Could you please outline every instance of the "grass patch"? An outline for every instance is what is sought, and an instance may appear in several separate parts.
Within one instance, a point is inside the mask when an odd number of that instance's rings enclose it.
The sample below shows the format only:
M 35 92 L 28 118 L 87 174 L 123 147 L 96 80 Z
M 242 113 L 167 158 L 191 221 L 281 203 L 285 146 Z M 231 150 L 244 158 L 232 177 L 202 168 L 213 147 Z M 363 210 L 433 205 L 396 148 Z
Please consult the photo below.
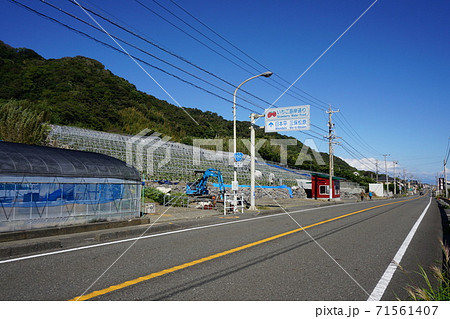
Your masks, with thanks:
M 437 286 L 433 286 L 429 276 L 423 267 L 419 267 L 419 273 L 426 283 L 426 287 L 408 286 L 406 289 L 410 298 L 411 299 L 417 301 L 450 301 L 450 295 L 450 251 L 449 247 L 447 247 L 441 242 L 443 253 L 443 266 L 440 268 L 435 265 L 430 267 L 431 272 L 432 276 L 436 279 L 438 283 Z
M 179 207 L 187 207 L 189 204 L 189 199 L 187 195 L 183 193 L 172 193 L 174 194 L 170 194 L 170 196 L 166 196 L 165 200 L 165 204 L 166 206 Z
M 187 207 L 189 203 L 189 199 L 187 195 L 183 193 L 179 192 L 178 193 L 166 194 L 153 187 L 145 187 L 144 192 L 144 197 L 150 201 L 155 202 L 161 205 L 176 207 Z

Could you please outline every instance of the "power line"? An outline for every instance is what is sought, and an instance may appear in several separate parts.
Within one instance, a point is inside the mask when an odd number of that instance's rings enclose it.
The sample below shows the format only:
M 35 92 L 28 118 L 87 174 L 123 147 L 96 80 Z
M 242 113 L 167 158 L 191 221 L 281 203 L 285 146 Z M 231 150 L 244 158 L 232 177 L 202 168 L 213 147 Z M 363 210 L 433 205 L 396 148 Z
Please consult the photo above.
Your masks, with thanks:
M 344 139 L 342 137 L 342 141 L 355 151 L 357 153 L 361 156 L 361 158 L 365 159 L 369 162 L 376 167 L 376 163 L 375 163 L 366 156 L 364 155 L 360 152 L 354 147 L 350 144 Z
M 126 32 L 136 37 L 162 51 L 190 65 L 201 71 L 210 75 L 219 80 L 229 85 L 234 88 L 235 86 L 234 84 L 207 70 L 193 63 L 179 55 L 172 52 L 153 42 L 126 28 L 115 22 L 92 10 L 88 8 L 81 6 L 81 8 L 105 21 Z M 241 91 L 257 99 L 258 99 L 267 104 L 271 104 L 269 102 L 262 99 L 257 96 L 252 94 L 246 90 L 242 89 Z M 66 0 L 75 5 L 78 6 L 73 0 Z M 40 1 L 45 2 L 44 0 Z
M 161 8 L 195 31 L 201 35 L 205 38 L 210 41 L 223 50 L 229 54 L 243 63 L 257 72 L 261 72 L 261 70 L 259 70 L 254 67 L 221 45 L 190 24 L 167 8 L 155 0 L 151 0 Z M 137 2 L 141 4 L 139 0 L 134 0 Z
M 362 144 L 360 145 L 365 145 L 374 151 L 377 155 L 381 154 L 381 153 L 364 140 L 361 136 L 353 127 L 350 123 L 345 116 L 343 112 L 341 112 L 340 115 L 342 118 L 342 119 L 346 124 L 343 125 L 348 125 L 349 129 L 354 132 L 354 136 L 360 140 Z
M 219 52 L 205 43 L 193 36 L 164 17 L 149 7 L 138 0 L 133 0 L 136 2 L 141 5 L 141 6 L 147 10 L 160 18 L 175 28 L 189 37 L 207 48 L 220 56 L 236 66 L 241 69 L 251 74 L 252 72 L 244 68 Z M 71 1 L 73 0 L 68 0 Z
M 47 19 L 55 23 L 59 24 L 72 31 L 90 39 L 104 46 L 122 54 L 127 55 L 126 53 L 119 49 L 92 36 L 82 31 L 72 27 L 60 21 L 42 13 L 15 0 L 9 0 L 9 1 L 26 9 Z M 160 68 L 151 64 L 150 63 L 135 56 L 129 55 L 134 59 L 145 64 L 146 65 L 157 70 L 175 78 L 181 81 L 205 92 L 223 100 L 227 102 L 232 103 L 232 101 L 225 98 L 215 93 L 197 85 L 178 76 Z M 255 111 L 247 107 L 240 104 L 235 104 L 238 106 L 251 112 L 255 112 Z
M 370 167 L 363 161 L 357 158 L 357 156 L 350 150 L 345 146 L 343 145 L 341 145 L 342 149 L 344 149 L 350 156 L 361 164 L 361 165 L 366 167 L 369 171 L 373 171 L 373 168 Z
M 318 126 L 311 123 L 311 127 L 312 126 L 326 133 L 328 133 L 328 131 Z
M 242 50 L 227 39 L 218 33 L 189 12 L 174 1 L 170 0 L 171 2 L 191 17 L 210 31 L 227 43 L 237 50 L 264 69 L 270 69 L 262 64 Z M 299 88 L 294 88 L 300 91 L 314 99 L 320 103 L 326 106 L 329 104 L 321 100 L 315 97 L 303 90 Z M 275 76 L 279 78 L 285 82 L 285 83 L 290 84 L 290 82 L 289 82 L 279 75 L 275 73 Z M 277 81 L 274 82 L 278 83 Z M 270 79 L 273 80 L 273 78 Z M 325 110 L 325 108 L 322 109 Z
M 351 25 L 326 49 L 314 62 L 310 64 L 310 66 L 292 83 L 275 101 L 271 104 L 273 105 L 292 87 L 321 59 L 340 39 L 363 17 L 372 7 L 378 0 L 375 0 Z
M 80 30 L 70 26 L 58 20 L 38 11 L 15 0 L 11 0 L 9 1 L 53 22 L 63 26 L 71 31 L 88 38 L 106 47 L 114 50 L 123 54 L 127 54 L 126 53 Z M 202 87 L 180 77 L 156 66 L 144 60 L 132 55 L 129 56 L 143 63 L 148 66 L 173 77 L 185 83 L 223 100 L 231 103 L 231 101 L 221 96 Z M 41 0 L 41 2 L 54 8 L 70 16 L 75 19 L 92 27 L 101 32 L 101 29 L 81 19 L 70 13 L 63 10 L 44 0 Z M 122 42 L 144 53 L 147 53 L 151 56 L 163 62 L 167 62 L 126 41 L 115 36 L 111 36 Z M 312 131 L 309 133 L 304 132 L 304 134 L 315 138 L 323 139 L 320 133 Z M 236 105 L 251 112 L 255 112 L 255 111 L 240 104 Z M 185 71 L 169 63 L 167 64 L 181 71 Z M 321 130 L 321 128 L 313 124 L 313 126 Z M 68 0 L 73 4 L 73 0 Z M 216 86 L 215 86 L 217 89 L 222 89 Z M 206 81 L 208 83 L 214 86 L 213 84 Z M 262 109 L 259 105 L 258 107 Z M 311 134 L 316 134 L 316 136 Z
M 357 139 L 355 134 L 351 132 L 349 127 L 342 121 L 337 117 L 336 120 L 337 123 L 341 124 L 340 127 L 340 128 L 342 131 L 344 133 L 351 139 L 357 144 L 370 153 L 373 151 L 371 150 L 358 139 Z
M 239 68 L 245 71 L 250 74 L 253 74 L 253 72 L 241 66 L 211 47 L 202 41 L 198 39 L 178 26 L 173 23 L 158 13 L 138 0 L 133 0 L 146 9 L 160 18 L 178 30 L 197 42 L 201 44 L 210 50 L 233 64 Z M 166 8 L 154 0 L 151 0 L 162 8 L 193 29 L 201 34 L 208 39 L 233 56 L 253 69 L 259 72 L 261 72 L 255 68 L 244 61 L 219 44 L 202 33 Z M 271 86 L 281 91 L 284 90 L 273 85 L 269 82 L 265 82 L 266 84 Z M 318 103 L 313 102 L 311 106 L 324 110 L 324 108 L 319 106 L 313 105 Z M 304 101 L 309 99 L 304 97 L 300 95 Z M 291 94 L 288 95 L 297 98 Z M 299 95 L 298 93 L 295 94 Z
M 188 75 L 193 77 L 198 80 L 210 85 L 232 96 L 232 93 L 206 80 L 171 63 L 145 50 L 144 50 L 137 46 L 125 40 L 118 37 L 111 33 L 108 34 L 115 39 L 141 52 L 149 56 L 182 72 Z M 102 29 L 74 15 L 48 2 L 44 0 L 39 0 L 49 6 L 60 11 L 61 12 L 97 30 L 103 33 Z M 263 109 L 262 107 L 252 102 L 242 98 L 245 101 L 250 104 L 259 108 Z M 269 102 L 259 99 L 267 104 Z
M 168 50 L 161 47 L 161 46 L 154 43 L 132 31 L 111 20 L 96 12 L 88 8 L 84 7 L 80 5 L 80 7 L 89 12 L 109 23 L 134 36 L 138 38 L 171 55 L 177 58 L 182 60 L 183 62 L 187 63 L 208 74 L 233 87 L 234 89 L 235 85 L 227 81 L 213 73 L 205 69 L 198 66 L 184 58 Z M 293 97 L 311 104 L 311 106 L 315 107 L 322 110 L 322 108 L 313 104 L 318 104 L 313 101 L 305 97 L 301 96 L 301 98 Z M 264 102 L 265 103 L 270 104 L 269 102 L 262 99 L 258 97 L 243 89 L 241 91 L 251 96 Z M 72 0 L 67 0 L 71 3 L 77 6 L 79 5 Z M 252 103 L 244 99 L 246 101 L 253 105 L 263 109 L 263 108 Z M 276 88 L 282 90 L 272 85 L 271 86 Z

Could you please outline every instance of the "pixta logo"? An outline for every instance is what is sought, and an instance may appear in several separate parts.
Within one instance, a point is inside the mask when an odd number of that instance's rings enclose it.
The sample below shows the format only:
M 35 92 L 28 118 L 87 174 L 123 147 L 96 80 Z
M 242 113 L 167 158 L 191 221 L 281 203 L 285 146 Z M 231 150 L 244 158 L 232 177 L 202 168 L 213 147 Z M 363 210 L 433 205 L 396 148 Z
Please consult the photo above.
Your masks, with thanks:
M 155 169 L 154 165 L 155 161 L 154 156 L 156 150 L 166 145 L 171 138 L 167 136 L 160 138 L 161 134 L 155 132 L 149 136 L 145 136 L 151 131 L 148 128 L 143 130 L 126 141 L 126 162 L 128 166 L 134 166 L 141 172 L 149 174 L 153 174 Z M 158 159 L 157 169 L 161 168 L 169 162 L 171 158 L 170 148 L 165 147 L 165 154 L 163 159 Z

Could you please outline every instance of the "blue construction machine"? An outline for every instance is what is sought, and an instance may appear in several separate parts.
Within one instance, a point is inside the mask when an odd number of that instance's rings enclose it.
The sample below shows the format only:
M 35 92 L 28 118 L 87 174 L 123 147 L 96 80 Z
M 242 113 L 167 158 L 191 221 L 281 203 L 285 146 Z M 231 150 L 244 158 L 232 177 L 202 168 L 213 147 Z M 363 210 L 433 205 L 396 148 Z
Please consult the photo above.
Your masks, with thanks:
M 225 192 L 224 182 L 223 181 L 223 177 L 220 171 L 216 169 L 211 168 L 204 171 L 195 171 L 196 174 L 200 173 L 204 175 L 201 178 L 194 182 L 187 183 L 185 194 L 193 196 L 202 196 L 206 197 L 210 195 L 207 185 L 209 177 L 213 177 L 217 178 L 217 182 L 219 186 L 220 199 L 222 199 Z

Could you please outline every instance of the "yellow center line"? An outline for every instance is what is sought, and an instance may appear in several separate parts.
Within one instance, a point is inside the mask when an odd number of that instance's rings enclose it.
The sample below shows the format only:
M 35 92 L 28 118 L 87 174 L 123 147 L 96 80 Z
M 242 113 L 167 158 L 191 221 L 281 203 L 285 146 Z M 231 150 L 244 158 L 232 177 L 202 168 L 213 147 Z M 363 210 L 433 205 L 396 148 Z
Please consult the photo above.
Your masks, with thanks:
M 202 263 L 221 257 L 240 251 L 265 243 L 317 226 L 327 223 L 353 215 L 378 208 L 390 205 L 410 201 L 418 198 L 409 199 L 375 206 L 357 211 L 342 215 L 293 230 L 286 232 L 251 243 L 228 250 L 212 255 L 186 263 L 157 272 L 115 285 L 111 286 L 107 288 L 95 291 L 85 295 L 79 296 L 69 300 L 70 301 L 82 301 L 86 300 L 115 291 L 152 279 L 158 277 Z

